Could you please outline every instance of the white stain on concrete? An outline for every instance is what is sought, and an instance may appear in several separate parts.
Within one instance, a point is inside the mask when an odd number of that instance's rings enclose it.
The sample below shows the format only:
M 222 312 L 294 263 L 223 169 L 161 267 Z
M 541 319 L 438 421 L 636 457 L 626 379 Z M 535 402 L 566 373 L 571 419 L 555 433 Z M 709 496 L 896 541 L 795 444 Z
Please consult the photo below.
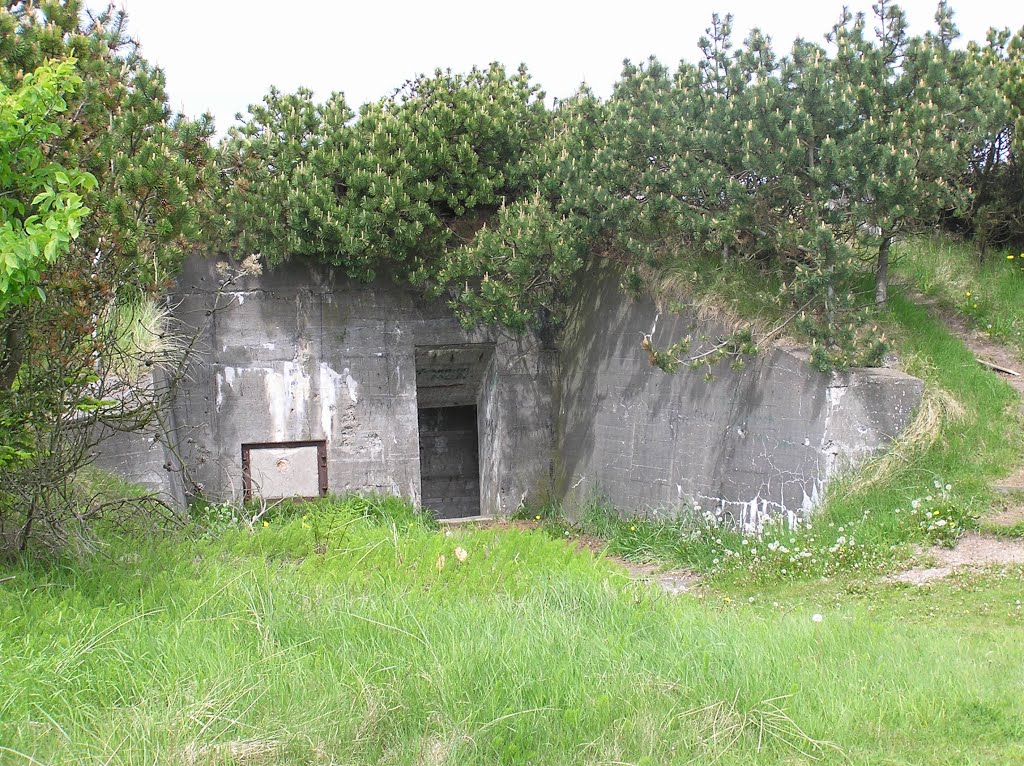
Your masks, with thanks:
M 358 404 L 358 393 L 359 383 L 351 376 L 349 368 L 344 368 L 342 375 L 344 378 L 352 404 Z
M 815 479 L 811 481 L 811 493 L 808 495 L 805 487 L 802 493 L 801 508 L 802 515 L 809 518 L 811 513 L 819 504 L 821 500 L 821 495 L 822 481 Z
M 831 385 L 826 390 L 826 400 L 828 409 L 830 414 L 839 408 L 842 399 L 849 389 L 846 386 Z
M 330 440 L 334 429 L 334 418 L 337 411 L 337 395 L 343 377 L 322 361 L 319 366 L 319 379 L 321 410 L 320 414 L 322 431 L 325 438 Z
M 216 372 L 216 411 L 220 413 L 223 403 L 225 386 L 229 389 L 233 389 L 234 380 L 235 380 L 236 369 L 230 366 L 226 366 Z
M 274 440 L 281 441 L 300 439 L 306 437 L 306 416 L 311 386 L 310 376 L 295 362 L 291 361 L 282 363 L 281 369 L 272 369 L 267 371 L 264 378 L 264 386 Z

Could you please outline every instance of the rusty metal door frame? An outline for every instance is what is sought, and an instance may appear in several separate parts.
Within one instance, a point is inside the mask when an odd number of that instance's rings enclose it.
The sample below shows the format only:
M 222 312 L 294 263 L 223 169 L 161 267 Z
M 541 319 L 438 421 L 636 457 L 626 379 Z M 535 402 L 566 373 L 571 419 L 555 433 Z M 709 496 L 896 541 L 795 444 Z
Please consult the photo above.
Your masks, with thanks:
M 308 440 L 302 441 L 264 442 L 246 443 L 241 445 L 243 477 L 243 493 L 246 500 L 252 499 L 252 483 L 250 457 L 250 451 L 263 449 L 317 447 L 318 486 L 320 498 L 328 494 L 328 481 L 326 440 Z M 311 500 L 316 498 L 294 498 Z

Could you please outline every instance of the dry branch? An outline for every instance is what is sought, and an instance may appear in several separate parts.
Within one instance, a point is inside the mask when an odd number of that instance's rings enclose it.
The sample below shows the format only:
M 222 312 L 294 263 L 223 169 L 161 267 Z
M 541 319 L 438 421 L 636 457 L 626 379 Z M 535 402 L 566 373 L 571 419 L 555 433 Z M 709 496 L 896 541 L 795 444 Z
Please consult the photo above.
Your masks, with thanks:
M 999 372 L 1017 377 L 1021 376 L 1019 372 L 1013 370 L 976 356 L 975 358 L 977 362 L 990 369 Z

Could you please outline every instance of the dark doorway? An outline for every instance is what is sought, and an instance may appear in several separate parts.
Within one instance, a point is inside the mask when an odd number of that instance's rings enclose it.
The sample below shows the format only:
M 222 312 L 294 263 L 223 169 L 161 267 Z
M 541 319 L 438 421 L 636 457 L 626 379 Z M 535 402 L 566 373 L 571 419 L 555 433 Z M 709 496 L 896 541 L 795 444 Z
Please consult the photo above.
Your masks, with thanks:
M 422 505 L 431 510 L 437 518 L 458 518 L 480 515 L 480 484 L 477 415 L 477 406 L 453 406 L 447 407 L 426 408 L 418 410 Z

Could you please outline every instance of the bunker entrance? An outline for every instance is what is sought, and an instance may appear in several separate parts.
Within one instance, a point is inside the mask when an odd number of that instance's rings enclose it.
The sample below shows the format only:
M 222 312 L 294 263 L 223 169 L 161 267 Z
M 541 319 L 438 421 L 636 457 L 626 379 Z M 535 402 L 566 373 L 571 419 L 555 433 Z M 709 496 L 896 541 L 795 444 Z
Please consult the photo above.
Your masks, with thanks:
M 419 437 L 422 504 L 433 511 L 438 518 L 457 518 L 480 515 L 480 487 L 478 454 L 477 411 L 475 406 L 419 409 Z
M 421 489 L 421 503 L 439 518 L 460 518 L 481 515 L 481 482 L 480 459 L 482 447 L 477 406 L 486 372 L 493 356 L 494 347 L 490 344 L 462 344 L 464 345 L 420 347 L 416 348 L 416 371 Z

